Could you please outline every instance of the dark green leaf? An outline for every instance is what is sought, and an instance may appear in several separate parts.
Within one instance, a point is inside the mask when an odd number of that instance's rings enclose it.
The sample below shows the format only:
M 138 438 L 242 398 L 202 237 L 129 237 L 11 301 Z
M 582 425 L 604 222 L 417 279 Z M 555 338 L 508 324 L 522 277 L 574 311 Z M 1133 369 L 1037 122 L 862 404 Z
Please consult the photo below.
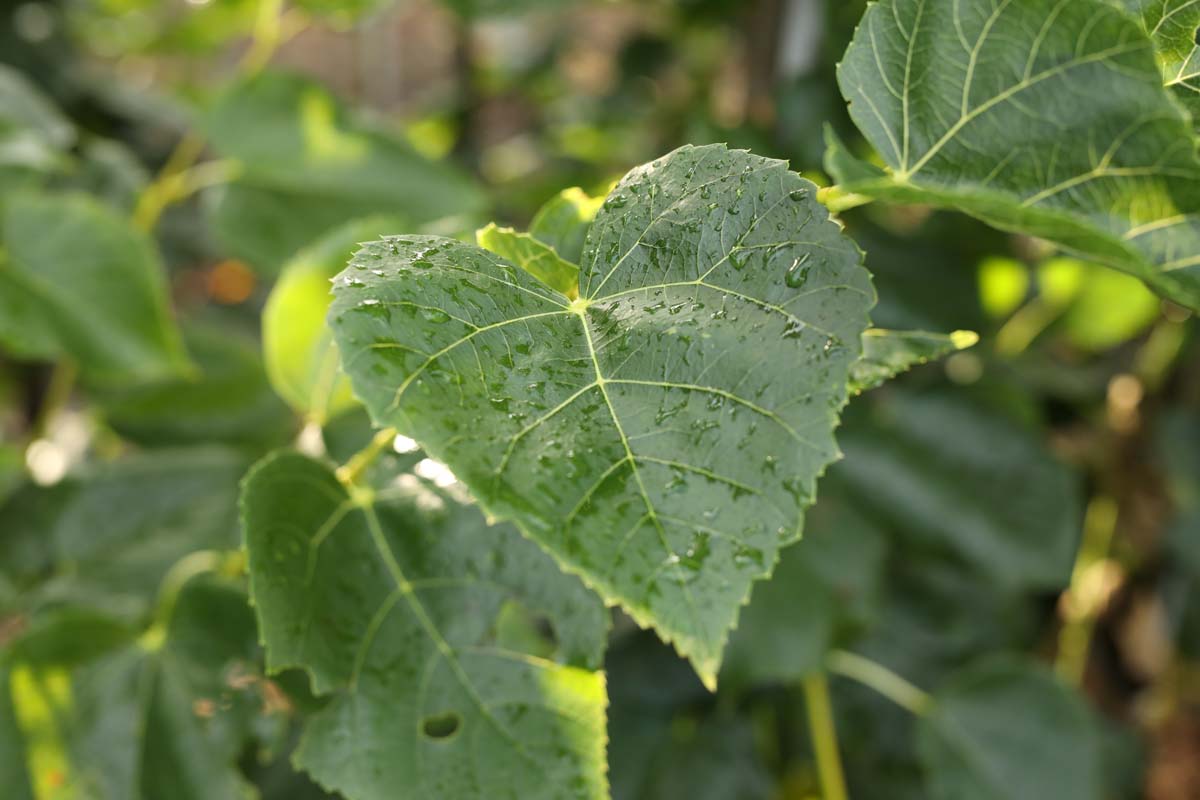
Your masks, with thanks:
M 22 195 L 9 198 L 3 212 L 2 242 L 8 256 L 0 265 L 4 283 L 19 285 L 18 320 L 38 319 L 38 351 L 44 347 L 40 337 L 51 336 L 57 349 L 77 360 L 85 376 L 99 383 L 147 380 L 179 375 L 190 368 L 177 327 L 171 317 L 164 271 L 153 245 L 127 221 L 84 195 L 48 196 Z
M 832 435 L 874 297 L 860 254 L 814 199 L 815 188 L 779 162 L 712 145 L 684 148 L 631 172 L 614 188 L 590 229 L 583 256 L 579 300 L 570 301 L 494 255 L 460 242 L 430 237 L 395 237 L 364 247 L 336 283 L 331 319 L 347 372 L 377 424 L 395 426 L 453 469 L 491 515 L 510 520 L 598 591 L 676 645 L 712 686 L 725 641 L 753 581 L 769 574 L 779 548 L 799 537 L 803 509 L 811 503 L 816 478 L 838 454 Z
M 220 191 L 215 211 L 218 234 L 232 252 L 265 271 L 274 273 L 298 250 L 338 224 L 372 214 L 395 214 L 418 225 L 451 216 L 469 216 L 480 209 L 485 198 L 469 179 L 448 165 L 430 162 L 393 135 L 352 119 L 324 87 L 301 77 L 267 72 L 238 82 L 218 99 L 204 125 L 216 151 L 243 164 L 242 178 Z
M 837 72 L 852 117 L 887 165 L 886 171 L 856 160 L 832 137 L 826 164 L 844 190 L 901 202 L 928 203 L 962 210 L 998 227 L 1047 238 L 1082 256 L 1131 273 L 1163 295 L 1193 308 L 1200 308 L 1200 169 L 1189 122 L 1163 88 L 1150 41 L 1136 21 L 1101 0 L 1024 0 L 1018 3 L 983 0 L 885 0 L 869 7 Z
M 1095 800 L 1103 796 L 1100 784 L 1100 746 L 1090 713 L 1081 699 L 1043 668 L 1030 663 L 1004 659 L 977 664 L 954 676 L 936 692 L 930 712 L 919 720 L 919 750 L 928 775 L 930 800 Z
M 253 596 L 270 669 L 300 666 L 309 671 L 315 691 L 333 696 L 329 705 L 313 717 L 295 760 L 323 785 L 356 800 L 393 800 L 397 798 L 603 798 L 607 790 L 604 762 L 604 676 L 595 672 L 606 629 L 604 610 L 576 579 L 564 575 L 510 527 L 486 527 L 479 512 L 427 487 L 410 474 L 376 494 L 360 488 L 351 496 L 327 466 L 298 454 L 279 453 L 261 462 L 245 480 L 242 503 Z M 507 605 L 514 602 L 545 618 L 557 639 L 559 663 L 501 647 L 493 629 Z
M 865 506 L 918 542 L 950 549 L 1007 585 L 1049 588 L 1064 586 L 1072 565 L 1082 515 L 1077 476 L 1051 457 L 1032 433 L 1006 417 L 945 391 L 919 394 L 893 390 L 858 408 L 864 414 L 849 424 L 839 437 L 847 456 L 838 469 Z
M 1163 83 L 1177 100 L 1190 112 L 1194 124 L 1200 124 L 1200 45 L 1197 32 L 1200 27 L 1200 5 L 1187 0 L 1112 0 L 1116 5 L 1126 8 L 1139 20 L 1155 45 Z

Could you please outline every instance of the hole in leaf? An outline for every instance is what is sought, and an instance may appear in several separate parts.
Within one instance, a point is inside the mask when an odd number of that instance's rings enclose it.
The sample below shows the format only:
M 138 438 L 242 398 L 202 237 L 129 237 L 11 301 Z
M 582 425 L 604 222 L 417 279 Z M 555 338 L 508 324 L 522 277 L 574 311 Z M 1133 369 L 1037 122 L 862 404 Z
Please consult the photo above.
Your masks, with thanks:
M 426 717 L 422 723 L 422 731 L 428 738 L 439 740 L 448 739 L 457 733 L 461 724 L 461 716 L 457 713 L 452 711 Z
M 558 650 L 559 644 L 558 638 L 551 622 L 545 615 L 534 612 L 515 600 L 507 600 L 500 609 L 495 625 L 495 636 L 496 644 L 505 649 L 513 650 L 545 658 L 552 658 Z

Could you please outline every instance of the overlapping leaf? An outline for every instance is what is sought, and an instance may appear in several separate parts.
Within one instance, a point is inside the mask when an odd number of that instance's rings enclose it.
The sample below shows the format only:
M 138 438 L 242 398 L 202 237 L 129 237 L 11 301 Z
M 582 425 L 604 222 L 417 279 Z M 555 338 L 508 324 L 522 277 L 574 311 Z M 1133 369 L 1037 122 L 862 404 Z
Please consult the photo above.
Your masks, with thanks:
M 1164 296 L 1200 309 L 1200 169 L 1189 121 L 1163 88 L 1152 45 L 1137 21 L 1101 0 L 883 0 L 868 9 L 838 71 L 839 82 L 853 118 L 887 165 L 886 171 L 856 160 L 832 138 L 826 165 L 844 189 L 895 201 L 929 203 L 959 209 L 1001 228 L 1047 238 L 1082 256 L 1134 274 Z
M 395 425 L 454 470 L 491 514 L 514 521 L 570 570 L 674 644 L 711 686 L 725 640 L 753 581 L 770 573 L 779 547 L 799 537 L 803 509 L 811 503 L 816 478 L 837 454 L 832 434 L 874 295 L 858 251 L 813 197 L 815 189 L 780 162 L 712 146 L 686 147 L 629 173 L 610 194 L 587 234 L 577 300 L 571 302 L 492 254 L 453 240 L 409 236 L 386 239 L 363 249 L 336 283 L 332 326 L 356 391 L 379 424 Z
M 354 800 L 453 798 L 605 798 L 605 680 L 597 671 L 606 631 L 604 608 L 576 579 L 563 574 L 511 527 L 487 527 L 478 511 L 423 486 L 414 475 L 405 475 L 377 494 L 349 493 L 327 466 L 296 453 L 279 453 L 263 461 L 245 480 L 242 505 L 253 595 L 270 668 L 304 667 L 316 691 L 333 695 L 328 706 L 312 718 L 294 760 L 322 784 Z M 527 641 L 537 625 L 519 625 L 519 619 L 545 620 L 557 638 L 557 662 L 533 654 L 515 644 Z

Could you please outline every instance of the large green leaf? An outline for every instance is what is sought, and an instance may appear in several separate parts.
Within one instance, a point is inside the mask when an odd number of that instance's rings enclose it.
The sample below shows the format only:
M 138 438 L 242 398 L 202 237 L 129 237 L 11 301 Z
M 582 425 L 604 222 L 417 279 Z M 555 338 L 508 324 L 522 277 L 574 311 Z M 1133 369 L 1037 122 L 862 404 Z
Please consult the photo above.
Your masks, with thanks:
M 1046 238 L 1079 255 L 1134 274 L 1164 296 L 1200 309 L 1200 169 L 1189 121 L 1163 87 L 1151 44 L 1136 21 L 1100 0 L 885 0 L 869 7 L 839 69 L 838 79 L 854 120 L 886 163 L 886 171 L 854 159 L 832 137 L 826 165 L 844 189 L 899 202 L 929 203 L 959 209 L 999 227 Z
M 18 71 L 0 63 L 0 194 L 25 183 L 35 176 L 62 169 L 68 162 L 66 151 L 75 141 L 76 133 L 72 124 L 52 103 Z
M 15 312 L 15 320 L 36 323 L 41 337 L 49 339 L 30 349 L 18 341 L 16 351 L 31 349 L 38 353 L 51 344 L 58 350 L 75 358 L 86 376 L 100 383 L 157 379 L 186 373 L 190 366 L 169 307 L 165 272 L 151 242 L 122 218 L 84 195 L 20 195 L 8 198 L 4 208 L 0 243 L 8 255 L 0 261 L 0 281 L 20 287 L 20 295 L 0 294 L 0 318 Z M 0 330 L 9 330 L 9 324 L 0 320 Z
M 336 282 L 331 319 L 347 372 L 377 424 L 396 426 L 450 466 L 491 514 L 514 522 L 567 568 L 673 644 L 714 685 L 724 643 L 754 580 L 769 575 L 780 547 L 799 538 L 803 510 L 812 502 L 816 478 L 837 455 L 833 432 L 874 296 L 860 253 L 813 197 L 816 189 L 779 162 L 711 145 L 684 148 L 629 173 L 610 194 L 590 229 L 581 266 L 579 299 L 571 302 L 489 252 L 453 240 L 415 236 L 390 238 L 363 248 Z
M 606 794 L 604 677 L 596 671 L 607 627 L 602 606 L 578 581 L 555 570 L 547 558 L 510 527 L 487 528 L 479 512 L 404 475 L 377 494 L 361 488 L 349 493 L 327 466 L 299 454 L 279 452 L 259 464 L 245 480 L 242 503 L 252 590 L 270 670 L 296 666 L 308 670 L 316 692 L 333 695 L 328 706 L 312 718 L 294 760 L 322 784 L 355 800 L 394 800 L 398 798 L 603 798 Z M 513 615 L 545 620 L 557 639 L 558 662 L 513 647 L 514 639 L 503 635 Z
M 285 265 L 269 296 L 262 315 L 263 353 L 270 380 L 276 391 L 298 412 L 319 424 L 356 405 L 347 379 L 342 375 L 340 360 L 325 318 L 332 299 L 330 281 L 342 269 L 360 243 L 404 228 L 400 222 L 390 217 L 372 217 L 351 222 L 336 229 L 305 249 Z
M 203 123 L 215 151 L 244 165 L 241 178 L 218 192 L 215 214 L 217 233 L 233 254 L 246 259 L 262 270 L 275 272 L 301 248 L 340 223 L 372 214 L 396 214 L 418 225 L 451 216 L 468 216 L 480 210 L 485 198 L 467 176 L 447 165 L 428 161 L 393 134 L 351 118 L 328 90 L 316 83 L 298 76 L 266 72 L 240 81 L 221 95 Z
M 919 751 L 928 774 L 929 797 L 934 800 L 1096 800 L 1104 795 L 1100 788 L 1100 743 L 1085 703 L 1042 667 L 1012 659 L 997 659 L 972 666 L 955 675 L 935 693 L 930 712 L 919 720 Z

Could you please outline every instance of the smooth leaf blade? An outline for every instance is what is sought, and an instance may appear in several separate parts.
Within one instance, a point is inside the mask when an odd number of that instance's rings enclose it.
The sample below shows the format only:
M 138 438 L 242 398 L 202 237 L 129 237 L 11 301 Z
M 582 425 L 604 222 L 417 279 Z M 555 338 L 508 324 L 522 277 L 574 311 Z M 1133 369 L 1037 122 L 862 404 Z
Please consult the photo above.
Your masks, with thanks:
M 888 166 L 886 171 L 856 161 L 832 138 L 826 164 L 845 190 L 900 202 L 928 203 L 962 210 L 1000 228 L 1046 238 L 1079 255 L 1134 274 L 1164 296 L 1200 309 L 1200 168 L 1189 122 L 1163 88 L 1150 42 L 1138 23 L 1102 0 L 1041 0 L 991 3 L 974 0 L 884 0 L 868 9 L 838 71 L 838 79 L 854 120 Z
M 8 256 L 0 265 L 4 282 L 18 284 L 22 290 L 17 307 L 19 314 L 38 320 L 38 352 L 51 345 L 78 360 L 85 375 L 99 383 L 179 377 L 192 369 L 170 310 L 165 271 L 151 243 L 128 222 L 83 194 L 61 196 L 30 194 L 8 198 L 3 212 L 2 239 Z
M 630 173 L 612 192 L 591 227 L 583 254 L 581 299 L 571 302 L 491 254 L 462 243 L 427 237 L 397 237 L 365 247 L 334 286 L 333 327 L 356 391 L 378 424 L 395 425 L 452 468 L 491 514 L 515 522 L 570 570 L 673 644 L 713 686 L 725 641 L 754 580 L 769 574 L 781 546 L 796 539 L 818 475 L 838 455 L 832 434 L 874 296 L 859 252 L 814 200 L 815 189 L 780 162 L 713 145 L 684 148 Z
M 327 466 L 297 453 L 279 453 L 260 463 L 245 480 L 242 503 L 252 591 L 271 670 L 297 665 L 309 671 L 316 691 L 333 694 L 329 704 L 311 720 L 295 760 L 321 783 L 356 800 L 439 797 L 602 798 L 608 795 L 604 756 L 606 703 L 603 674 L 588 669 L 598 665 L 606 628 L 603 608 L 576 580 L 553 569 L 543 555 L 510 528 L 487 528 L 477 511 L 425 488 L 411 474 L 373 497 L 350 495 Z M 494 623 L 511 602 L 547 618 L 557 636 L 563 664 L 511 650 L 493 638 Z
M 551 246 L 563 259 L 577 264 L 581 259 L 584 242 L 589 228 L 604 201 L 605 196 L 591 197 L 577 186 L 562 191 L 539 209 L 530 223 L 529 233 L 539 240 Z
M 572 300 L 578 298 L 579 278 L 578 266 L 560 257 L 553 247 L 539 240 L 529 233 L 520 233 L 510 228 L 501 228 L 492 223 L 476 232 L 476 238 L 479 246 L 496 254 L 521 268 L 555 291 Z

